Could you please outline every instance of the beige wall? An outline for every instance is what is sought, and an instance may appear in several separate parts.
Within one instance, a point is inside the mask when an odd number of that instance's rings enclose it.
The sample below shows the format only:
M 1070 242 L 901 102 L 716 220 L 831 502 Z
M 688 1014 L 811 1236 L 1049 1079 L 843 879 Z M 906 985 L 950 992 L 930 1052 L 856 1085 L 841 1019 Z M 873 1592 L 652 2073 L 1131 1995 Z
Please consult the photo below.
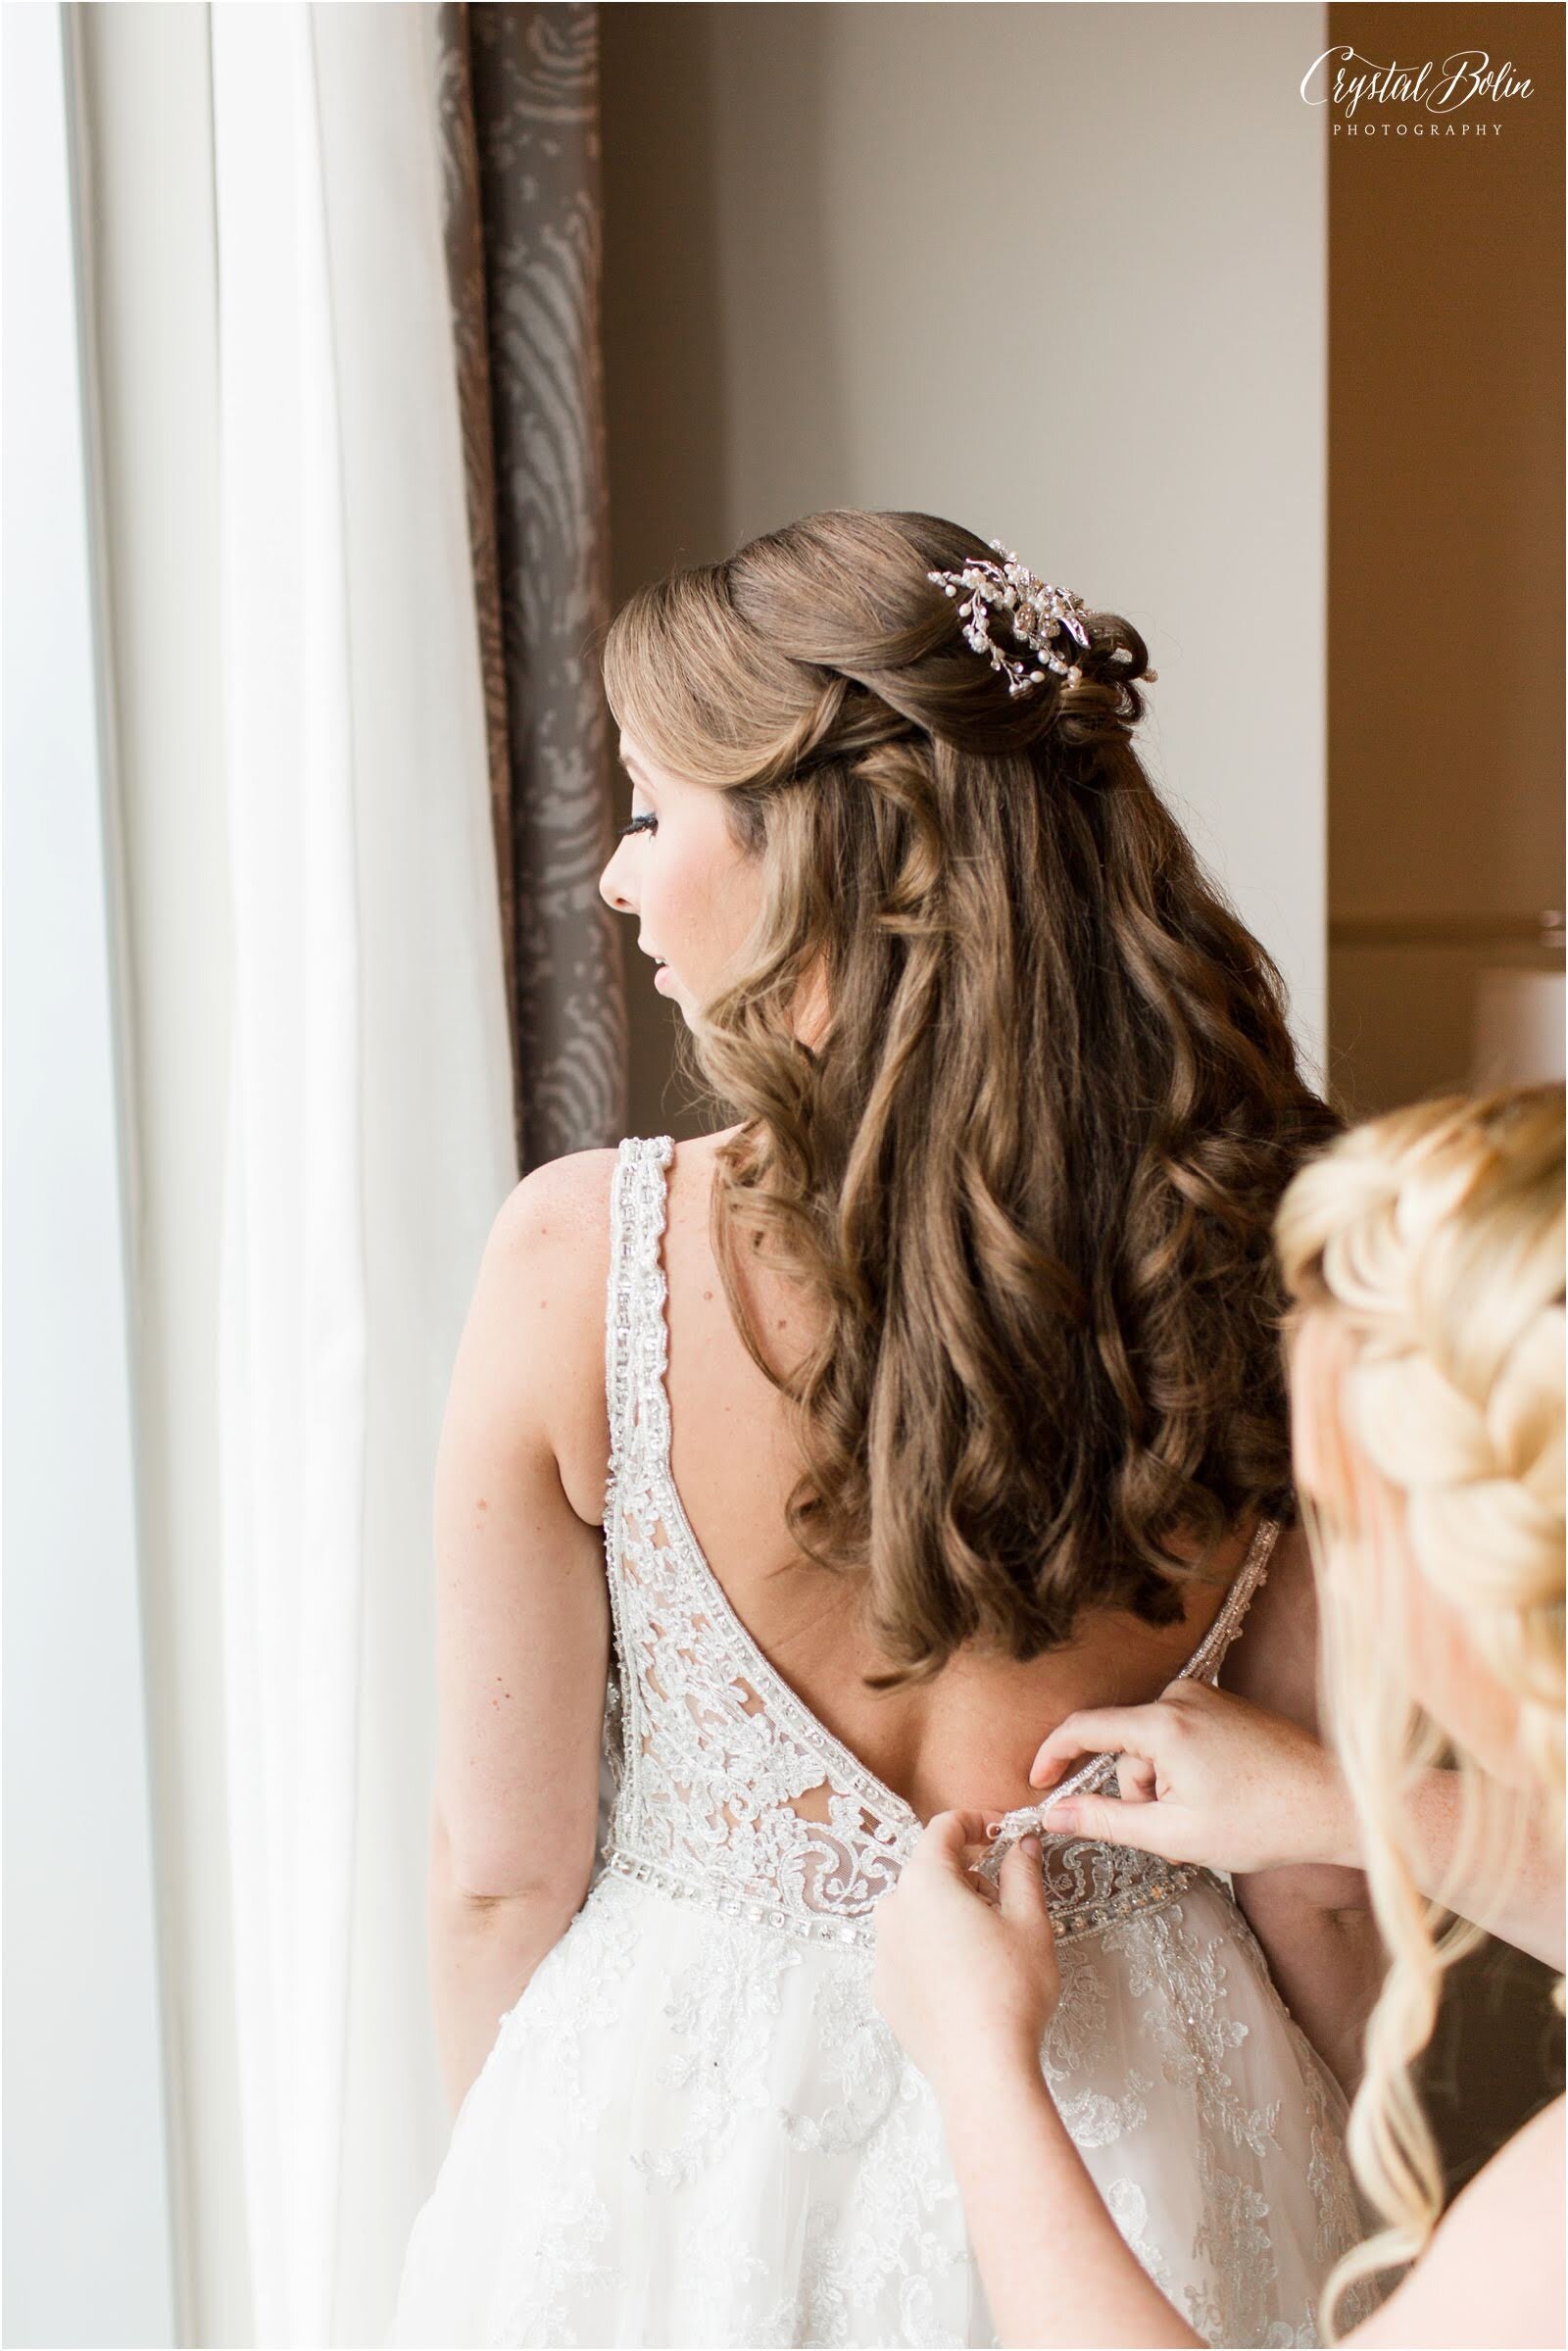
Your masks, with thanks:
M 1442 60 L 1458 46 L 1481 46 L 1536 82 L 1528 101 L 1460 114 L 1499 123 L 1494 139 L 1331 138 L 1329 158 L 1329 810 L 1333 1074 L 1357 1108 L 1376 1109 L 1471 1077 L 1478 978 L 1500 963 L 1562 970 L 1561 949 L 1532 947 L 1543 911 L 1563 907 L 1563 167 L 1564 11 L 1557 7 L 1489 5 L 1476 15 L 1419 0 L 1411 5 L 1334 5 L 1329 36 L 1372 59 Z
M 606 329 L 614 595 L 678 561 L 719 557 L 746 535 L 829 504 L 926 508 L 1006 540 L 1040 570 L 1129 615 L 1150 641 L 1157 670 L 1145 757 L 1293 986 L 1298 1033 L 1315 1055 L 1323 1022 L 1324 171 L 1321 117 L 1301 105 L 1298 84 L 1324 40 L 1319 6 L 612 6 L 605 11 Z M 645 967 L 631 970 L 634 1130 L 691 1132 L 667 1080 L 670 1007 L 651 993 Z

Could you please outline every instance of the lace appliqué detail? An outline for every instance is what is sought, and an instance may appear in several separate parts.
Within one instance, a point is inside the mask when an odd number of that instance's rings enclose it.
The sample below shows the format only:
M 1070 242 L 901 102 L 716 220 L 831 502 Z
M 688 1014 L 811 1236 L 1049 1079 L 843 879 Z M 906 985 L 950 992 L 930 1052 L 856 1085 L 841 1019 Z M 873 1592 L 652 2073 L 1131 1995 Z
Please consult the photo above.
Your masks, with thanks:
M 607 1866 L 617 1874 L 655 1881 L 666 1890 L 728 1903 L 732 1914 L 820 1935 L 844 1926 L 865 1933 L 875 1900 L 891 1886 L 920 1829 L 916 1815 L 844 1750 L 773 1672 L 734 1614 L 694 1541 L 670 1475 L 663 1274 L 660 1258 L 669 1140 L 623 1144 L 613 1198 L 607 1372 L 612 1447 L 604 1520 L 624 1718 L 621 1786 Z
M 1171 2301 L 1180 2303 L 1180 2289 L 1166 2259 L 1147 2235 L 1150 2218 L 1147 2196 L 1134 2180 L 1123 2179 L 1113 2182 L 1104 2195 L 1106 2207 L 1126 2242 L 1153 2282 Z
M 947 2165 L 932 2091 L 902 2052 L 871 1998 L 869 1967 L 860 1951 L 814 1954 L 811 1975 L 799 1974 L 808 1956 L 786 1936 L 725 1920 L 705 1937 L 700 1957 L 676 1976 L 662 2016 L 679 2050 L 661 2065 L 660 2083 L 670 2090 L 671 2144 L 635 2149 L 629 2159 L 657 2199 L 690 2190 L 702 2176 L 720 2177 L 738 2138 L 755 2147 L 759 2130 L 778 2131 L 779 2158 L 854 2158 L 849 2180 L 808 2209 L 799 2268 L 789 2289 L 760 2308 L 743 2300 L 746 2286 L 760 2272 L 745 2253 L 722 2257 L 731 2326 L 742 2294 L 747 2344 L 860 2344 L 879 2337 L 887 2295 L 894 2292 L 904 2313 L 899 2344 L 949 2343 L 951 2298 L 940 2295 L 940 2281 L 966 2268 L 968 2255 L 956 2183 Z M 769 2087 L 768 2067 L 781 2041 L 795 2042 L 783 2010 L 808 1987 L 809 2105 L 800 2081 L 788 2105 Z
M 507 2345 L 509 2351 L 569 2351 L 580 2342 L 570 2317 L 586 2288 L 603 2287 L 613 2279 L 610 2212 L 594 2184 L 594 2167 L 585 2157 L 610 2096 L 584 2094 L 586 2049 L 620 2024 L 622 1995 L 635 1964 L 639 1942 L 637 1922 L 625 1907 L 591 1894 L 568 1933 L 541 1961 L 521 1998 L 504 2018 L 480 2078 L 504 2065 L 530 2080 L 538 2100 L 570 2117 L 574 2145 L 562 2146 L 547 2204 L 529 2212 L 526 2240 L 518 2245 L 482 2339 L 486 2351 Z M 453 2140 L 477 2110 L 475 2082 L 458 2118 Z
M 1319 2338 L 1312 2316 L 1293 2329 L 1278 2318 L 1279 2275 L 1272 2244 L 1272 2213 L 1262 2183 L 1284 2159 L 1278 2134 L 1283 2098 L 1254 2106 L 1240 2095 L 1229 2060 L 1246 2042 L 1249 2027 L 1231 2012 L 1225 1991 L 1230 1965 L 1254 1969 L 1260 1985 L 1269 1985 L 1266 1962 L 1245 1922 L 1229 1905 L 1226 1934 L 1204 1938 L 1188 1924 L 1180 1903 L 1108 1931 L 1101 1946 L 1106 1959 L 1123 1967 L 1128 1996 L 1146 2001 L 1139 2020 L 1165 2082 L 1190 2098 L 1197 2126 L 1190 2154 L 1201 2192 L 1202 2215 L 1191 2245 L 1200 2267 L 1196 2278 L 1180 2288 L 1146 2260 L 1146 2266 L 1209 2344 L 1275 2347 L 1315 2344 Z M 1308 2180 L 1316 2218 L 1316 2248 L 1325 2268 L 1359 2234 L 1349 2172 L 1329 2118 L 1334 2091 L 1320 2060 L 1287 2015 L 1283 2020 L 1296 2054 L 1311 2160 Z M 1148 2221 L 1136 2188 L 1124 2181 L 1108 2199 L 1120 2227 L 1124 2213 L 1137 2227 L 1123 2229 L 1143 2260 L 1147 2249 L 1134 2240 Z
M 869 1978 L 862 1963 L 852 1961 L 822 1972 L 813 1997 L 812 2020 L 822 2077 L 842 2093 L 835 2102 L 815 2115 L 780 2110 L 789 2142 L 801 2152 L 841 2153 L 861 2144 L 890 2111 L 903 2086 L 907 2065 L 891 2032 L 869 1997 Z
M 589 2343 L 632 2283 L 615 2266 L 623 2243 L 642 2245 L 667 2222 L 687 2280 L 683 2340 L 778 2345 L 994 2343 L 970 2279 L 968 2243 L 932 2090 L 903 2056 L 873 2002 L 865 1953 L 812 1949 L 741 1920 L 679 1935 L 661 2001 L 646 1969 L 647 1896 L 604 1879 L 504 2023 L 490 2066 L 508 2066 L 550 2136 L 480 2340 L 489 2346 Z M 1285 2137 L 1280 2097 L 1248 2097 L 1237 2080 L 1267 1980 L 1244 1924 L 1217 1935 L 1179 1904 L 1129 1919 L 1064 1954 L 1061 1997 L 1042 2048 L 1042 2071 L 1133 2252 L 1206 2342 L 1224 2345 L 1308 2345 L 1318 2340 L 1311 2311 L 1281 2278 L 1275 2253 L 1312 2233 L 1299 2194 L 1301 2147 L 1311 2148 L 1320 2277 L 1358 2232 L 1325 2075 L 1293 2027 L 1301 2077 L 1271 2064 L 1260 2078 L 1286 2093 L 1295 2131 Z M 801 2234 L 788 2258 L 736 2226 L 729 2177 L 756 2179 L 760 2163 L 783 2198 L 809 2189 Z M 660 2100 L 635 2099 L 608 2170 L 606 2133 L 625 2073 L 613 2054 L 628 2033 L 653 2033 Z M 615 2175 L 644 2183 L 650 2222 L 632 2229 L 611 2183 Z M 1176 2163 L 1191 2218 L 1178 2229 L 1158 2190 Z M 1130 2026 L 1139 2067 L 1126 2069 L 1119 2053 Z
M 839 2079 L 851 2095 L 815 2123 L 823 2152 L 856 2152 L 853 2197 L 822 2196 L 808 2214 L 805 2259 L 788 2316 L 780 2305 L 767 2320 L 785 2341 L 816 2345 L 859 2345 L 876 2338 L 874 2313 L 897 2304 L 897 2342 L 905 2346 L 951 2342 L 952 2299 L 946 2282 L 967 2271 L 968 2256 L 956 2185 L 946 2163 L 932 2091 L 897 2050 L 886 2025 L 870 2004 L 868 1971 L 853 1957 L 840 1965 L 863 2017 L 840 2050 L 852 2060 Z M 874 2090 L 858 2119 L 869 2126 L 857 2145 L 853 2135 L 856 2078 L 863 2090 L 871 2082 L 889 2092 L 879 2114 Z M 805 2117 L 795 2116 L 789 2125 L 792 2143 L 800 2147 L 811 2137 Z M 879 2037 L 885 2043 L 883 2058 L 867 2057 L 866 2041 Z
M 785 1941 L 719 1925 L 698 1960 L 680 1975 L 664 2016 L 672 2033 L 690 2045 L 665 2061 L 660 2075 L 662 2085 L 686 2097 L 670 2101 L 668 2111 L 684 2118 L 685 2128 L 673 2147 L 641 2151 L 631 2159 L 652 2183 L 678 2189 L 719 2159 L 745 2119 L 771 2109 L 766 2070 L 781 2007 L 781 1979 L 802 1963 L 802 1953 Z

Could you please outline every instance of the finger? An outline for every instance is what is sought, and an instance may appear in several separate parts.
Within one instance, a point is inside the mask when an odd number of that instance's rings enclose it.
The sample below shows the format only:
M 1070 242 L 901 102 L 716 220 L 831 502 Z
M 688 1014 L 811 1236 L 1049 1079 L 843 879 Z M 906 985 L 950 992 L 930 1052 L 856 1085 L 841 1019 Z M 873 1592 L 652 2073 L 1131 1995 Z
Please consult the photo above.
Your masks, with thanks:
M 1176 1677 L 1161 1693 L 1161 1702 L 1189 1705 L 1199 1711 L 1211 1707 L 1224 1709 L 1241 1702 L 1233 1694 L 1193 1676 L 1184 1674 Z
M 936 1813 L 927 1824 L 917 1848 L 955 1859 L 965 1844 L 986 1844 L 989 1840 L 986 1835 L 987 1816 L 977 1812 L 955 1809 Z
M 906 1878 L 912 1871 L 917 1881 L 928 1873 L 959 1877 L 966 1886 L 973 1886 L 979 1883 L 965 1858 L 966 1846 L 984 1847 L 984 1816 L 960 1810 L 949 1810 L 932 1816 L 915 1844 L 904 1874 Z
M 1158 1701 L 1141 1707 L 1085 1709 L 1066 1717 L 1041 1745 L 1029 1772 L 1030 1785 L 1045 1786 L 1059 1778 L 1068 1764 L 1078 1757 L 1120 1749 L 1153 1758 L 1153 1743 L 1159 1736 L 1160 1708 Z
M 1049 1916 L 1042 1866 L 1042 1849 L 1039 1837 L 1032 1833 L 1023 1837 L 1004 1856 L 999 1875 L 1000 1906 L 1004 1917 L 1017 1923 L 1034 1922 Z
M 1128 1804 L 1102 1796 L 1084 1795 L 1065 1798 L 1049 1808 L 1044 1825 L 1056 1834 L 1064 1831 L 1103 1843 L 1134 1847 L 1170 1860 L 1188 1858 L 1181 1848 L 1190 1829 L 1187 1818 L 1178 1808 L 1161 1801 Z
M 1120 1799 L 1125 1802 L 1145 1803 L 1156 1800 L 1156 1769 L 1148 1759 L 1124 1752 L 1117 1756 L 1116 1779 Z

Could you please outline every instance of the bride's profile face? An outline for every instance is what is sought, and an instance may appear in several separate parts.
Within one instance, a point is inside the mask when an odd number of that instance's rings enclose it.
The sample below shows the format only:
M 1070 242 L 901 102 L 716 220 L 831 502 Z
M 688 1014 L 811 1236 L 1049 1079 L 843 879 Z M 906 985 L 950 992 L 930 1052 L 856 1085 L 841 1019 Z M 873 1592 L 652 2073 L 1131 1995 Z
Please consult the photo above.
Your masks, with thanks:
M 639 949 L 658 960 L 653 984 L 679 1004 L 686 1018 L 720 987 L 727 969 L 752 929 L 762 900 L 760 863 L 738 848 L 727 823 L 722 791 L 690 782 L 656 764 L 633 737 L 622 731 L 619 758 L 633 783 L 631 816 L 601 877 L 600 894 L 614 910 L 637 917 Z

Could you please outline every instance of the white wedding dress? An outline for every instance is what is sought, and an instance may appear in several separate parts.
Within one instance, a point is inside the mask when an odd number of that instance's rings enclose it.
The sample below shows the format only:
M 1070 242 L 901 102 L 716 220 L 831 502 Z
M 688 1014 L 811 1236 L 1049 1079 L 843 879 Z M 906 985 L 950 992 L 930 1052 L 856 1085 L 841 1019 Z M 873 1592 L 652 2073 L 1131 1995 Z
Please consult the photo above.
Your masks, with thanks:
M 577 1915 L 511 2010 L 458 2115 L 442 2169 L 411 2233 L 388 2345 L 991 2345 L 997 2340 L 949 2164 L 935 2096 L 871 2005 L 872 1911 L 919 1835 L 918 1817 L 828 1733 L 751 1641 L 701 1553 L 670 1477 L 662 1240 L 668 1137 L 623 1143 L 614 1179 L 607 1347 L 612 1457 L 604 1516 L 616 1660 L 605 1724 L 615 1800 L 604 1864 Z M 1048 1838 L 1045 1867 L 1061 1947 L 1063 1989 L 1040 2061 L 1070 2132 L 1137 2257 L 1209 2343 L 1251 2346 L 1316 2343 L 1315 2295 L 1331 2264 L 1361 2232 L 1343 2152 L 1344 2099 L 1279 2000 L 1256 1943 L 1220 1882 L 1130 1851 Z M 1211 1676 L 1259 1577 L 1277 1528 L 1264 1527 L 1192 1670 Z M 990 1865 L 1033 1815 L 1009 1815 Z M 1078 1777 L 1108 1779 L 1108 1757 Z

